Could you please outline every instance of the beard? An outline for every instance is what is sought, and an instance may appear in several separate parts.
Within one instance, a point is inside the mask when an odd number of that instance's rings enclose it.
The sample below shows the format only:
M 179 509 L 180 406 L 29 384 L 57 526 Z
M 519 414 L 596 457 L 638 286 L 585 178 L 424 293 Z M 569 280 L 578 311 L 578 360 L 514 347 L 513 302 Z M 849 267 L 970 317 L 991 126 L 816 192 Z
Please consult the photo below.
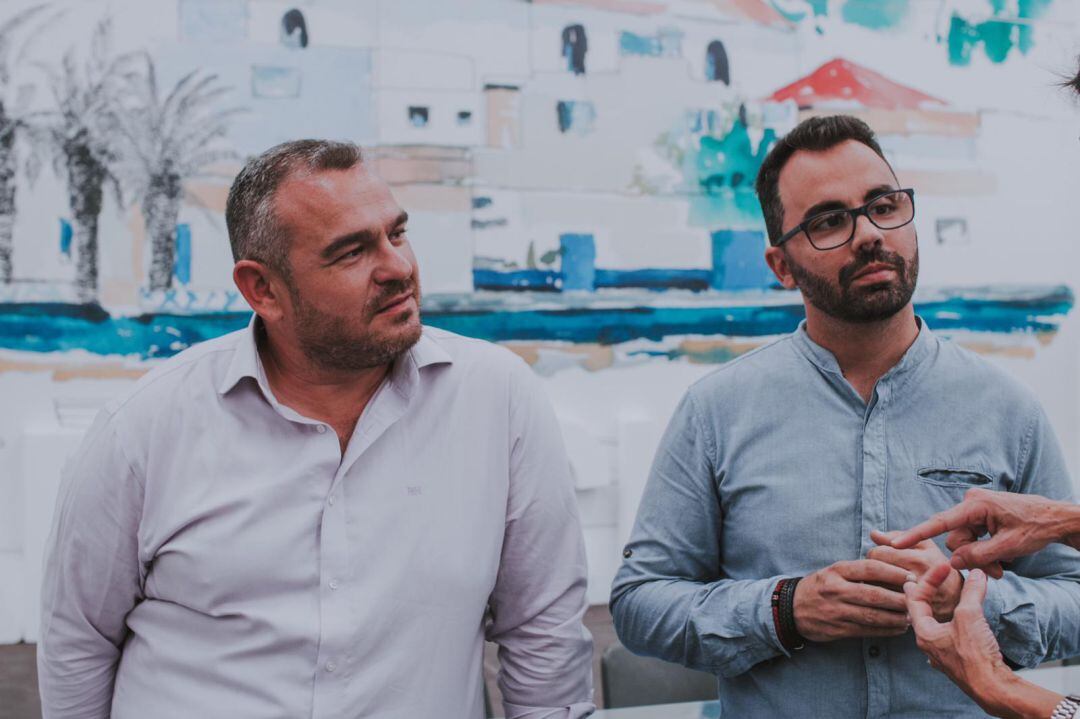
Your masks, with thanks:
M 837 284 L 795 263 L 789 254 L 787 258 L 790 271 L 805 300 L 820 311 L 836 319 L 853 323 L 870 323 L 885 320 L 895 315 L 911 301 L 916 285 L 919 268 L 919 258 L 917 244 L 912 260 L 908 263 L 900 254 L 886 251 L 878 245 L 870 245 L 869 249 L 840 270 Z M 874 263 L 886 264 L 896 272 L 896 277 L 888 281 L 855 287 L 852 283 L 855 275 L 867 266 Z
M 313 306 L 290 287 L 295 310 L 296 334 L 300 349 L 313 364 L 327 370 L 354 372 L 390 364 L 419 341 L 422 331 L 417 311 L 399 314 L 386 329 L 372 330 L 372 326 L 380 307 L 392 298 L 412 291 L 419 311 L 420 291 L 418 283 L 410 280 L 393 282 L 382 285 L 378 294 L 370 298 L 362 309 L 361 315 L 365 321 L 365 331 L 356 333 L 354 318 L 327 313 Z

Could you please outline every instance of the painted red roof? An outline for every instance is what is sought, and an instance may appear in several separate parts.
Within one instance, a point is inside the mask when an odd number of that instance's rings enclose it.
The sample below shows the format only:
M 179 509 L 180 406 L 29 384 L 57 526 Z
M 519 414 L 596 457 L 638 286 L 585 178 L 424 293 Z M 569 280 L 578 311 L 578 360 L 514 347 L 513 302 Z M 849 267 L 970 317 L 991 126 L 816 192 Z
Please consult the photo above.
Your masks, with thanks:
M 838 58 L 823 65 L 809 75 L 776 91 L 768 98 L 775 101 L 795 100 L 801 109 L 838 102 L 854 103 L 867 108 L 896 110 L 903 109 L 921 109 L 928 105 L 946 106 L 946 102 L 909 87 L 897 83 L 878 73 L 844 59 Z

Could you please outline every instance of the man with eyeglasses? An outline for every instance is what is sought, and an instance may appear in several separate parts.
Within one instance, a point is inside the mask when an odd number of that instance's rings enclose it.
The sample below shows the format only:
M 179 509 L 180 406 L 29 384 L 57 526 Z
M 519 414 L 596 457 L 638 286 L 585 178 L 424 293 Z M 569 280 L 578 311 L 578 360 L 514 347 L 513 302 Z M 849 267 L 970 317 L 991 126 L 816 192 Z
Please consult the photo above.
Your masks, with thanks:
M 659 447 L 610 601 L 617 632 L 629 649 L 718 674 L 723 716 L 898 717 L 984 717 L 982 710 L 927 662 L 911 631 L 902 585 L 942 564 L 945 555 L 931 539 L 899 550 L 881 530 L 907 528 L 956 503 L 970 486 L 1071 499 L 1071 483 L 1047 418 L 1032 395 L 981 358 L 935 336 L 915 314 L 912 303 L 919 267 L 913 190 L 901 186 L 869 127 L 855 117 L 839 116 L 804 120 L 769 152 L 756 183 L 771 244 L 765 258 L 783 287 L 801 289 L 807 318 L 795 332 L 731 362 L 689 388 Z M 1006 658 L 1019 667 L 1080 652 L 1080 561 L 1064 545 L 1053 545 L 1017 563 L 987 590 L 986 616 Z M 949 620 L 959 600 L 964 578 L 950 569 L 928 601 L 939 621 Z

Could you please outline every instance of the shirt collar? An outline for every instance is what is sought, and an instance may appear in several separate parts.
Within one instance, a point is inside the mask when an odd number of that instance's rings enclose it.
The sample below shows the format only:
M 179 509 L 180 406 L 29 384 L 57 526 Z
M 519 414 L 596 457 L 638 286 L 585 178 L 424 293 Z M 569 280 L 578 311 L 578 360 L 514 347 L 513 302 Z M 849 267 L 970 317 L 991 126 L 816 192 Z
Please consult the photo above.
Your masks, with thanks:
M 258 348 L 258 335 L 263 331 L 259 316 L 253 313 L 252 318 L 247 327 L 239 333 L 236 350 L 218 388 L 219 395 L 224 395 L 231 391 L 242 379 L 250 377 L 256 381 L 266 396 L 271 396 Z M 419 341 L 395 362 L 390 374 L 391 384 L 406 397 L 411 396 L 419 379 L 419 370 L 430 365 L 453 363 L 452 357 L 428 331 L 426 326 Z
M 936 337 L 922 318 L 916 315 L 916 321 L 919 326 L 919 332 L 915 340 L 896 364 L 886 373 L 886 377 L 904 373 L 915 367 L 928 356 L 937 342 Z M 812 340 L 806 329 L 806 322 L 804 318 L 793 335 L 794 342 L 799 351 L 821 370 L 842 376 L 842 372 L 837 361 L 832 353 Z

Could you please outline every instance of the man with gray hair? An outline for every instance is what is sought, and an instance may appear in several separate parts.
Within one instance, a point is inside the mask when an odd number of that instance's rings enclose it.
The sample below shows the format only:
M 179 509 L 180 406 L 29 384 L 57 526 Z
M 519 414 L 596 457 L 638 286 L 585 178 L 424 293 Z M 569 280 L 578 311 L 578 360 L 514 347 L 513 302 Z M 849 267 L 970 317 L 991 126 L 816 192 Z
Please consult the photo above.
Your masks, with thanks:
M 232 185 L 226 211 L 236 284 L 255 313 L 248 328 L 201 344 L 156 368 L 103 410 L 65 474 L 47 557 L 39 667 L 44 717 L 482 717 L 482 649 L 485 636 L 499 645 L 501 690 L 507 717 L 580 717 L 592 712 L 591 639 L 582 626 L 586 572 L 582 538 L 559 427 L 530 369 L 507 350 L 420 325 L 419 272 L 406 232 L 407 216 L 353 144 L 308 140 L 281 144 L 247 163 Z

